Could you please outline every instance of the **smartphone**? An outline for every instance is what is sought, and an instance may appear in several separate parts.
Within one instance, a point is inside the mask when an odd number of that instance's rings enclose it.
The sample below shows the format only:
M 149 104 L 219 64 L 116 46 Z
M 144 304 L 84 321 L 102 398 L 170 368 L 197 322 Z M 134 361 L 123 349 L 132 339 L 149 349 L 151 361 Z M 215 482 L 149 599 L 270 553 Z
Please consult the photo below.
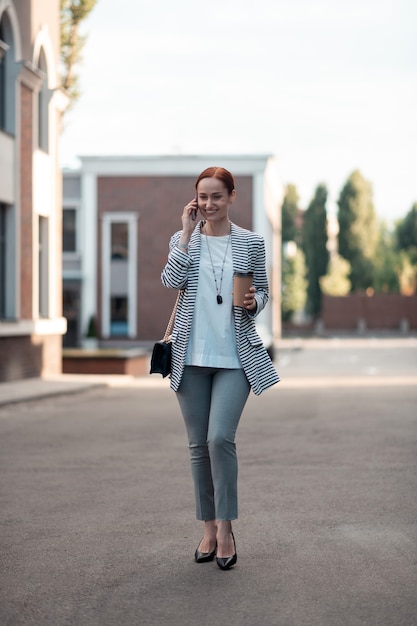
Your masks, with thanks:
M 191 211 L 191 216 L 193 221 L 197 220 L 196 219 L 197 212 L 198 208 L 198 200 L 197 196 L 195 196 L 194 200 L 197 204 L 197 207 Z

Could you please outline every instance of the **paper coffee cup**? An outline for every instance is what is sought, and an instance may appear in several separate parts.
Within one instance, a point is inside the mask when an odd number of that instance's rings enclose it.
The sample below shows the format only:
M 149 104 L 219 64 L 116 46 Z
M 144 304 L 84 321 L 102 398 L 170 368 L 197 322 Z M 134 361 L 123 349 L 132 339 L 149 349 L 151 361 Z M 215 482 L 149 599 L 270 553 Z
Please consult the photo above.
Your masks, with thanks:
M 234 281 L 233 300 L 234 306 L 244 307 L 245 294 L 250 293 L 250 288 L 253 284 L 253 272 L 246 273 L 234 273 Z

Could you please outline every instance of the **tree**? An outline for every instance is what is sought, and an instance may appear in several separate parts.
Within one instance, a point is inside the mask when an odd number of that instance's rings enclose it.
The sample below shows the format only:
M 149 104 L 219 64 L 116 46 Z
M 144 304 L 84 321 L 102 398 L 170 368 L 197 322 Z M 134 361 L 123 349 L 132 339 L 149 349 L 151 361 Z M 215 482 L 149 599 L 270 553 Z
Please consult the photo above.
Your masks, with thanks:
M 399 222 L 396 226 L 396 232 L 397 248 L 401 250 L 406 250 L 412 248 L 417 248 L 417 203 L 414 203 L 404 219 Z
M 322 293 L 331 296 L 345 296 L 349 294 L 351 288 L 351 284 L 348 277 L 351 270 L 350 263 L 338 254 L 334 254 L 330 259 L 330 261 L 327 274 L 321 277 L 319 281 Z
M 366 289 L 372 285 L 373 277 L 373 264 L 372 260 L 375 252 L 378 238 L 378 225 L 372 199 L 372 187 L 357 169 L 349 177 L 340 194 L 338 202 L 338 215 L 339 227 L 338 244 L 339 254 L 349 261 L 351 265 L 350 279 L 352 284 L 352 290 Z
M 95 316 L 91 316 L 89 320 L 89 322 L 86 336 L 89 338 L 94 338 L 97 336 L 96 325 L 96 320 Z
M 296 222 L 299 198 L 295 185 L 291 184 L 287 184 L 286 191 L 282 206 L 282 242 L 298 241 L 297 232 L 298 231 Z
M 294 254 L 290 255 L 284 256 L 282 264 L 282 297 L 281 301 L 282 317 L 283 321 L 290 321 L 294 314 L 303 310 L 306 302 L 306 294 L 307 282 L 305 276 L 306 270 L 304 254 L 300 248 L 296 248 Z
M 417 203 L 414 203 L 410 210 L 405 217 L 396 224 L 395 231 L 395 249 L 398 251 L 400 259 L 400 268 L 398 274 L 401 294 L 410 295 L 416 292 L 417 286 Z
M 326 205 L 328 192 L 325 184 L 320 184 L 316 189 L 315 194 L 306 211 L 304 216 L 303 239 L 303 246 L 306 260 L 308 288 L 307 289 L 307 309 L 314 316 L 320 315 L 321 307 L 321 298 L 320 277 L 326 275 L 329 258 L 329 253 L 327 247 L 327 220 Z
M 399 254 L 395 249 L 393 233 L 390 231 L 385 223 L 380 223 L 379 236 L 373 260 L 374 269 L 372 286 L 376 292 L 391 293 L 398 293 L 400 290 L 399 276 L 402 264 Z
M 416 293 L 417 287 L 417 268 L 416 264 L 411 261 L 408 251 L 403 250 L 399 252 L 401 265 L 399 270 L 398 277 L 399 282 L 400 286 L 400 292 L 404 295 L 412 295 Z
M 75 69 L 82 59 L 81 54 L 86 41 L 86 37 L 80 35 L 80 25 L 83 20 L 86 19 L 96 4 L 97 0 L 60 0 L 60 14 L 61 36 L 60 48 L 61 52 L 61 65 L 62 69 L 61 74 L 62 87 L 68 92 L 71 107 L 79 97 L 80 93 L 78 87 L 79 79 Z

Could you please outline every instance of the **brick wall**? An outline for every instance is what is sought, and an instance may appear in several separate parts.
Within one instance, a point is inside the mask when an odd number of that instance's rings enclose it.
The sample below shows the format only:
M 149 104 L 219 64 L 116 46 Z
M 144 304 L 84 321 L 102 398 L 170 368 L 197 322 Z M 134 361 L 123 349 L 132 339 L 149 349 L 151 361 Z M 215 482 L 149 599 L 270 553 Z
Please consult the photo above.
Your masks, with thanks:
M 4 382 L 54 374 L 62 370 L 61 347 L 61 336 L 20 336 L 18 337 L 2 337 L 1 342 L 0 377 L 0 382 Z
M 138 214 L 138 293 L 137 304 L 138 318 L 137 339 L 141 341 L 151 341 L 159 338 L 163 335 L 176 295 L 173 291 L 163 287 L 160 278 L 161 271 L 167 260 L 169 239 L 174 232 L 181 229 L 181 216 L 183 208 L 194 196 L 195 177 L 171 177 L 156 176 L 152 177 L 99 177 L 97 182 L 98 224 L 98 279 L 97 308 L 99 321 L 101 317 L 101 297 L 100 288 L 102 276 L 101 271 L 101 218 L 104 212 L 134 212 Z M 252 228 L 252 178 L 248 176 L 235 178 L 238 196 L 230 211 L 231 220 L 245 228 Z
M 118 356 L 114 355 L 108 358 L 102 353 L 98 356 L 93 354 L 90 356 L 83 355 L 78 357 L 74 354 L 69 356 L 66 352 L 63 356 L 63 372 L 71 374 L 104 374 L 138 376 L 143 376 L 149 373 L 149 354 L 128 356 Z
M 355 330 L 360 326 L 364 324 L 367 329 L 380 330 L 398 330 L 405 322 L 410 330 L 417 330 L 417 295 L 409 296 L 403 296 L 399 294 L 376 294 L 369 296 L 363 293 L 356 293 L 343 297 L 323 296 L 322 319 L 325 329 L 332 329 Z

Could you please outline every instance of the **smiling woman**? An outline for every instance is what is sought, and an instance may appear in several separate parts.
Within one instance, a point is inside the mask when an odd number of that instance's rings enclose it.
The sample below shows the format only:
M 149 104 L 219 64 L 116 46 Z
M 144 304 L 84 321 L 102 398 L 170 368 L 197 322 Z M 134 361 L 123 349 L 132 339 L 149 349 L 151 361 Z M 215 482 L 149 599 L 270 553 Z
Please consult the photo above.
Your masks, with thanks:
M 196 182 L 196 196 L 183 209 L 181 218 L 183 228 L 172 236 L 167 264 L 161 273 L 164 286 L 180 290 L 177 312 L 172 333 L 172 357 L 171 388 L 176 392 L 188 435 L 192 472 L 195 488 L 196 518 L 204 521 L 204 535 L 195 552 L 196 563 L 204 563 L 216 559 L 218 566 L 226 571 L 237 561 L 236 547 L 231 522 L 237 518 L 237 461 L 235 439 L 236 431 L 251 388 L 257 395 L 277 382 L 279 378 L 255 328 L 255 318 L 266 305 L 269 291 L 265 263 L 265 249 L 263 237 L 232 223 L 229 218 L 229 209 L 237 196 L 232 173 L 221 167 L 209 167 L 202 172 Z M 243 301 L 236 305 L 233 300 L 233 275 L 252 273 L 253 282 L 243 295 Z M 196 224 L 195 212 L 198 207 L 203 219 Z

